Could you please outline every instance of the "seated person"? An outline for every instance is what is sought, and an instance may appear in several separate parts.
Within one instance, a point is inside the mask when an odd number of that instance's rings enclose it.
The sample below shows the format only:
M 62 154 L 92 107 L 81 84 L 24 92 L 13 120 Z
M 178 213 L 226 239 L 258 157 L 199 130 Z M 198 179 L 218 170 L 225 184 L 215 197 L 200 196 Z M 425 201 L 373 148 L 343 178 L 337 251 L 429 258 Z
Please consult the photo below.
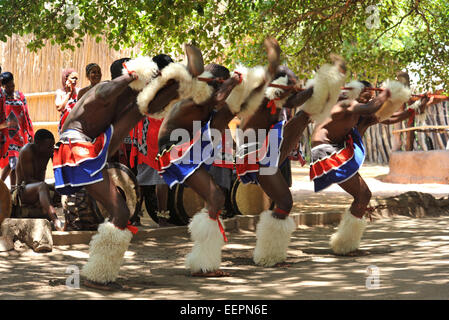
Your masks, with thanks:
M 26 144 L 20 151 L 16 172 L 17 176 L 17 187 L 13 192 L 12 198 L 13 206 L 19 206 L 19 211 L 23 204 L 35 206 L 41 208 L 41 214 L 33 214 L 28 218 L 45 218 L 52 222 L 54 229 L 58 231 L 64 231 L 62 223 L 58 218 L 54 207 L 51 202 L 50 187 L 45 181 L 46 170 L 48 162 L 53 155 L 55 140 L 53 134 L 49 131 L 45 129 L 41 129 L 36 132 L 34 142 Z M 20 218 L 20 215 L 15 217 Z

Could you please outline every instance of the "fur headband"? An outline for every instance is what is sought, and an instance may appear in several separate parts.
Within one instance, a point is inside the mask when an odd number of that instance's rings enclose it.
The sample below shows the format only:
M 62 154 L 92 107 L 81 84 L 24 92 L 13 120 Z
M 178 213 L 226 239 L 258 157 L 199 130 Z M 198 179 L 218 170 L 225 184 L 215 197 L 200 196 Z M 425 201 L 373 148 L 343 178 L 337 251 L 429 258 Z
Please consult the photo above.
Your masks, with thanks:
M 125 67 L 122 71 L 122 75 L 128 74 L 130 72 L 135 72 L 139 79 L 132 81 L 129 85 L 133 90 L 140 91 L 149 83 L 155 78 L 157 77 L 159 69 L 156 63 L 150 57 L 146 56 L 142 56 L 128 61 L 124 63 Z
M 159 112 L 151 114 L 151 117 L 158 118 L 163 118 L 170 110 L 175 103 L 181 100 L 191 98 L 196 103 L 201 103 L 208 99 L 213 94 L 213 88 L 204 82 L 192 77 L 185 66 L 179 63 L 171 63 L 163 69 L 160 76 L 155 78 L 150 82 L 148 84 L 137 97 L 137 102 L 140 112 L 145 115 L 148 115 L 148 105 L 154 98 L 159 90 L 163 88 L 167 83 L 168 81 L 173 79 L 179 83 L 178 94 L 178 98 L 171 101 L 168 106 Z M 208 72 L 204 72 L 200 77 L 207 77 L 212 78 L 212 75 Z
M 322 122 L 329 117 L 331 109 L 337 102 L 342 87 L 345 81 L 346 75 L 340 72 L 339 68 L 335 65 L 325 64 L 316 72 L 315 78 L 306 82 L 306 88 L 313 87 L 313 92 L 312 97 L 307 100 L 303 105 L 301 109 L 310 115 L 312 120 L 317 124 Z
M 399 81 L 391 80 L 387 80 L 382 86 L 382 88 L 389 89 L 391 93 L 390 97 L 381 107 L 375 114 L 379 119 L 379 123 L 389 118 L 395 112 L 406 102 L 410 99 L 411 95 L 411 90 Z
M 242 74 L 242 82 L 234 88 L 226 100 L 230 110 L 233 114 L 237 114 L 243 118 L 254 113 L 260 105 L 264 98 L 266 87 L 268 83 L 266 80 L 266 69 L 260 65 L 252 68 L 249 68 L 239 65 L 235 71 Z M 253 90 L 264 84 L 265 81 L 265 87 L 253 95 L 251 97 L 250 101 L 247 101 Z

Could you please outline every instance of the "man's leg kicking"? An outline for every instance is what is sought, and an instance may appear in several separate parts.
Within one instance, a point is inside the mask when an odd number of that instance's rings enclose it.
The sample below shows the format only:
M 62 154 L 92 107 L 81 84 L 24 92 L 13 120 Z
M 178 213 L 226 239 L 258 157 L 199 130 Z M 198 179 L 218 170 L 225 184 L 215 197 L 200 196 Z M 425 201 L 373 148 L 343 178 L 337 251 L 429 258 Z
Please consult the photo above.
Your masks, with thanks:
M 122 287 L 115 282 L 126 251 L 132 238 L 132 233 L 127 228 L 128 221 L 130 213 L 125 201 L 120 193 L 109 177 L 108 173 L 104 168 L 103 173 L 103 181 L 86 186 L 87 192 L 104 206 L 111 217 L 98 227 L 98 233 L 92 237 L 90 244 L 89 255 L 89 259 L 87 263 L 83 268 L 81 274 L 86 278 L 85 285 L 96 289 L 109 290 L 119 289 Z
M 334 253 L 344 255 L 352 252 L 356 252 L 359 247 L 361 239 L 367 223 L 363 216 L 365 214 L 371 198 L 371 192 L 366 183 L 360 175 L 357 172 L 353 177 L 339 185 L 348 193 L 353 196 L 354 200 L 349 208 L 344 213 L 336 233 L 331 236 L 330 244 Z
M 257 224 L 256 233 L 257 240 L 253 258 L 255 263 L 262 266 L 270 267 L 284 262 L 287 257 L 287 251 L 291 235 L 296 228 L 296 224 L 289 215 L 293 204 L 292 196 L 288 186 L 278 168 L 276 174 L 268 175 L 259 174 L 258 179 L 260 185 L 266 194 L 274 201 L 276 206 L 274 211 L 268 210 L 261 213 L 259 223 Z
M 207 207 L 200 212 L 196 213 L 189 224 L 189 229 L 194 245 L 193 250 L 186 256 L 186 266 L 191 272 L 193 276 L 206 276 L 210 277 L 229 276 L 229 274 L 219 270 L 221 262 L 221 251 L 226 241 L 223 227 L 219 215 L 225 201 L 225 197 L 218 185 L 217 186 L 205 168 L 200 168 L 186 180 L 186 184 L 201 196 L 206 202 Z

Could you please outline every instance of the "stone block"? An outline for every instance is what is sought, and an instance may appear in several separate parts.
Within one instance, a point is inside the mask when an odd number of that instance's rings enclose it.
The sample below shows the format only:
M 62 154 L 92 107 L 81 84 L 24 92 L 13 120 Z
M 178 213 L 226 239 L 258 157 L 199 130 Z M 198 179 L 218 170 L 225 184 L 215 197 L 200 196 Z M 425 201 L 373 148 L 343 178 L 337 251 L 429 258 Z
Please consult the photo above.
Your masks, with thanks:
M 52 252 L 53 242 L 50 222 L 45 219 L 25 219 L 9 218 L 4 220 L 1 226 L 1 231 L 3 236 L 12 239 L 12 241 L 19 240 L 25 243 L 36 252 Z
M 2 252 L 9 251 L 14 249 L 14 244 L 11 238 L 3 236 L 0 236 L 0 252 Z

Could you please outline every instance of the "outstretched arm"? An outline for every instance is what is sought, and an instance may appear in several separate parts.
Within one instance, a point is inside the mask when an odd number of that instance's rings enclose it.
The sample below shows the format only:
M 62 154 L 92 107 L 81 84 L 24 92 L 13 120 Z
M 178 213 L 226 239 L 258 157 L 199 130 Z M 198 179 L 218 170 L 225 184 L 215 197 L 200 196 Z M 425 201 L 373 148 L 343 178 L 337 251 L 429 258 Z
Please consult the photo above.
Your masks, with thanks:
M 271 37 L 267 37 L 264 42 L 264 45 L 267 53 L 268 65 L 268 71 L 271 78 L 274 78 L 280 64 L 280 56 L 281 50 L 279 45 L 276 39 Z
M 203 73 L 204 69 L 204 63 L 201 51 L 196 47 L 192 45 L 188 44 L 184 44 L 184 50 L 187 57 L 187 68 L 190 74 L 194 77 L 198 76 Z
M 219 108 L 222 107 L 234 87 L 238 85 L 240 83 L 241 75 L 237 73 L 234 73 L 231 77 L 222 83 L 218 89 L 209 99 L 205 101 L 205 102 L 201 104 L 208 107 L 212 107 L 215 106 Z
M 313 87 L 308 88 L 308 89 L 298 92 L 295 93 L 289 97 L 283 107 L 288 108 L 295 108 L 300 106 L 304 103 L 312 96 L 313 92 Z
M 344 100 L 337 103 L 331 112 L 332 119 L 339 119 L 347 116 L 351 114 L 366 115 L 370 115 L 378 111 L 383 104 L 387 101 L 391 94 L 389 90 L 385 90 L 376 97 L 368 102 L 367 104 L 361 104 L 354 100 Z
M 405 111 L 402 111 L 394 113 L 390 118 L 383 121 L 380 123 L 389 125 L 392 124 L 397 123 L 409 118 L 409 117 L 413 115 L 414 111 L 410 109 L 406 109 Z
M 95 88 L 95 98 L 98 99 L 103 100 L 105 104 L 116 99 L 128 86 L 131 82 L 137 79 L 137 75 L 134 73 L 130 74 L 126 74 L 116 78 L 110 81 L 98 84 Z
M 406 108 L 406 110 L 397 112 L 393 114 L 390 118 L 385 120 L 380 123 L 384 124 L 388 124 L 386 125 L 397 123 L 407 119 L 415 113 L 415 111 L 411 108 Z M 421 99 L 419 103 L 419 112 L 420 114 L 424 112 L 425 112 L 425 108 L 433 104 L 433 97 L 429 98 L 430 97 L 426 97 L 422 99 Z

